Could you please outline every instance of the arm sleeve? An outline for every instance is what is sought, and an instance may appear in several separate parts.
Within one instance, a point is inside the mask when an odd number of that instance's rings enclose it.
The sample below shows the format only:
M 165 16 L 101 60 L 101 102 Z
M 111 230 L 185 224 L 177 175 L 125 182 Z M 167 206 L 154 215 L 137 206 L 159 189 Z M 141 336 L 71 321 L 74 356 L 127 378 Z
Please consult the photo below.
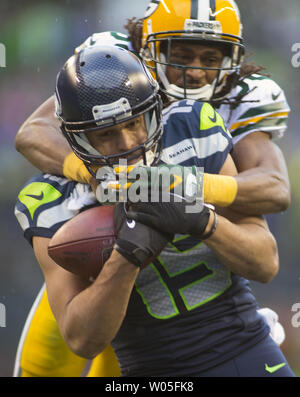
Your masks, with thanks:
M 287 128 L 287 124 L 288 116 L 290 112 L 290 108 L 286 99 L 284 92 L 279 85 L 269 78 L 262 76 L 254 75 L 245 80 L 242 85 L 244 90 L 250 92 L 244 97 L 245 103 L 241 102 L 232 112 L 232 116 L 229 128 L 232 135 L 234 144 L 252 132 L 262 131 L 268 133 L 273 140 L 278 139 L 283 136 Z

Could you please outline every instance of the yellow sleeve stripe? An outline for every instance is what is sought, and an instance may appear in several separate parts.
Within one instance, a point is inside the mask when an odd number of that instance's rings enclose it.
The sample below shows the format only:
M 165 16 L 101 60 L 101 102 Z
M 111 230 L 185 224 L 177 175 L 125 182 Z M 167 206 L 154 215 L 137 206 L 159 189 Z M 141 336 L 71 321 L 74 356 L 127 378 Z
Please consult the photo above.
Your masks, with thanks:
M 289 112 L 287 111 L 283 112 L 281 112 L 265 114 L 261 116 L 252 118 L 250 118 L 246 120 L 232 124 L 229 129 L 231 131 L 230 132 L 237 129 L 238 128 L 243 126 L 247 126 L 249 124 L 254 124 L 264 119 L 270 118 L 281 117 L 288 117 Z

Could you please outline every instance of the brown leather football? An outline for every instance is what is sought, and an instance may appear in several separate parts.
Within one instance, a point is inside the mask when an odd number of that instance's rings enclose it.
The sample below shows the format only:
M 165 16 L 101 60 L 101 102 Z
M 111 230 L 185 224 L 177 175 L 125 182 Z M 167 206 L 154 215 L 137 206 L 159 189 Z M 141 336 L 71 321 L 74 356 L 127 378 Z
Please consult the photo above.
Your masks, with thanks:
M 48 248 L 48 254 L 58 265 L 71 272 L 89 280 L 94 280 L 102 269 L 103 265 L 109 257 L 112 251 L 115 240 L 115 233 L 113 219 L 114 205 L 108 205 L 106 206 L 99 206 L 88 209 L 82 212 L 64 224 L 54 235 L 50 241 Z

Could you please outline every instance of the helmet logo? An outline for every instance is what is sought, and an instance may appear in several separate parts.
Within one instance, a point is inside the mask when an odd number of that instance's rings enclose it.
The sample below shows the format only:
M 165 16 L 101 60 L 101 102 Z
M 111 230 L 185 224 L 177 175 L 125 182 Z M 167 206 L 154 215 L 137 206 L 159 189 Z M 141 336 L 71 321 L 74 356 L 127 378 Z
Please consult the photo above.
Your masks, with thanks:
M 184 26 L 184 30 L 191 32 L 201 29 L 201 31 L 205 31 L 218 33 L 222 33 L 222 29 L 220 21 L 204 21 L 192 19 L 186 19 L 185 22 Z
M 153 14 L 154 12 L 158 7 L 160 3 L 160 0 L 152 0 L 149 4 L 145 12 L 144 17 L 145 18 L 147 18 Z
M 103 105 L 95 106 L 92 109 L 93 116 L 96 121 L 96 125 L 101 125 L 111 123 L 113 118 L 120 120 L 128 117 L 132 115 L 131 107 L 127 98 L 124 97 L 113 103 Z
M 213 17 L 217 16 L 217 15 L 226 10 L 230 10 L 234 12 L 236 11 L 236 10 L 230 7 L 225 7 L 213 13 L 211 9 L 210 10 L 210 16 Z
M 135 228 L 136 224 L 135 220 L 130 220 L 132 221 L 127 220 L 126 222 L 128 227 L 131 229 Z

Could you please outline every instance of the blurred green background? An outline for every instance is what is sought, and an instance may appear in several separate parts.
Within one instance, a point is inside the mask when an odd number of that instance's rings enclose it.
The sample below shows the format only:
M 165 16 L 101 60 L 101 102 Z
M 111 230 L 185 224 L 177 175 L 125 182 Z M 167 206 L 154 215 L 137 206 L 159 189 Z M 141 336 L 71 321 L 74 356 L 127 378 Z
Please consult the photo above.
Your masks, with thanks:
M 6 306 L 6 327 L 0 327 L 0 377 L 11 376 L 19 337 L 29 310 L 43 282 L 42 275 L 31 248 L 24 238 L 14 216 L 14 204 L 19 191 L 28 178 L 37 171 L 14 148 L 14 137 L 22 122 L 47 98 L 53 94 L 56 74 L 75 47 L 93 33 L 108 30 L 126 31 L 123 27 L 127 17 L 142 17 L 149 0 L 91 0 L 87 2 L 76 0 L 36 0 L 18 1 L 0 0 L 0 42 L 6 47 L 6 67 L 0 67 L 0 252 L 0 302 Z M 261 308 L 267 306 L 277 311 L 286 332 L 286 340 L 281 347 L 293 370 L 300 376 L 300 321 L 291 321 L 296 313 L 292 311 L 292 305 L 300 301 L 299 239 L 300 227 L 300 136 L 299 132 L 300 116 L 300 68 L 292 67 L 292 45 L 300 41 L 300 0 L 263 0 L 237 0 L 243 18 L 245 43 L 253 61 L 266 67 L 271 76 L 285 91 L 291 110 L 288 130 L 284 138 L 278 141 L 287 161 L 292 189 L 292 204 L 286 212 L 267 217 L 269 224 L 278 242 L 280 255 L 280 272 L 270 284 L 251 283 Z

